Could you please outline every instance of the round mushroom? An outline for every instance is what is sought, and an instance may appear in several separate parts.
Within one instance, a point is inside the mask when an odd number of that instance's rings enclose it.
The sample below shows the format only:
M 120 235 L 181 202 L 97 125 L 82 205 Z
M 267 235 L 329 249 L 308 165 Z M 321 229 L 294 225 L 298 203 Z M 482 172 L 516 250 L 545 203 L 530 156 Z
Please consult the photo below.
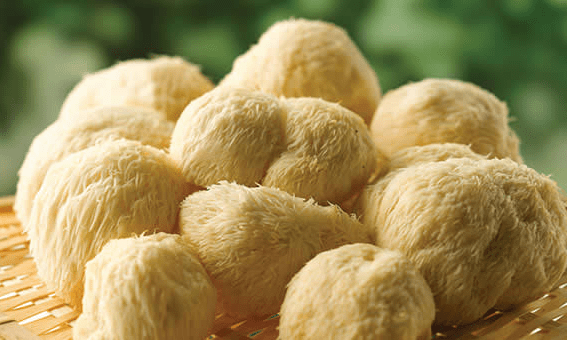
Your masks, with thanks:
M 65 120 L 74 120 L 78 115 L 85 114 L 85 109 L 101 106 L 117 105 L 126 106 L 138 106 L 153 109 L 165 113 L 168 120 L 176 121 L 183 110 L 189 102 L 212 89 L 215 85 L 200 72 L 199 67 L 188 62 L 179 57 L 162 56 L 157 58 L 147 59 L 134 59 L 118 63 L 108 68 L 85 76 L 74 88 L 69 94 L 63 103 L 59 117 Z
M 19 177 L 14 205 L 15 212 L 22 225 L 26 225 L 29 217 L 34 199 L 44 179 L 46 172 L 52 164 L 75 152 L 82 150 L 104 140 L 122 138 L 137 141 L 161 149 L 166 149 L 169 145 L 174 123 L 166 120 L 164 114 L 150 109 L 113 106 L 109 107 L 100 107 L 85 110 L 84 115 L 75 120 L 67 121 L 57 120 L 35 137 L 29 149 L 18 173 Z
M 217 290 L 220 310 L 232 316 L 240 318 L 263 315 L 277 312 L 283 300 L 287 284 L 295 273 L 308 261 L 320 252 L 349 243 L 371 242 L 370 231 L 359 222 L 336 206 L 319 206 L 312 200 L 305 200 L 276 189 L 262 186 L 253 188 L 223 181 L 207 190 L 194 193 L 186 198 L 181 205 L 180 216 L 181 235 L 188 244 L 192 246 L 210 276 Z
M 289 19 L 274 24 L 261 36 L 257 44 L 235 60 L 231 72 L 221 81 L 220 86 L 254 89 L 279 96 L 292 97 L 318 97 L 330 102 L 338 103 L 358 114 L 369 124 L 381 98 L 381 92 L 375 72 L 344 30 L 330 23 L 301 19 Z
M 436 322 L 445 325 L 470 323 L 481 317 L 491 308 L 508 309 L 536 298 L 554 287 L 567 267 L 567 211 L 559 189 L 555 182 L 531 169 L 508 159 L 476 160 L 468 158 L 456 158 L 438 162 L 422 163 L 402 170 L 389 179 L 383 179 L 365 189 L 359 209 L 364 224 L 375 229 L 377 245 L 399 251 L 415 264 L 430 286 L 434 295 L 437 309 Z
M 339 204 L 345 201 L 361 190 L 375 174 L 381 172 L 382 167 L 386 166 L 386 159 L 374 144 L 362 119 L 341 106 L 318 98 L 299 98 L 281 99 L 287 111 L 285 138 L 287 148 L 270 165 L 262 182 L 265 186 L 275 187 L 304 198 L 313 198 L 321 204 L 328 202 Z
M 159 233 L 152 235 L 110 240 L 95 257 L 86 264 L 85 277 L 85 293 L 83 299 L 83 311 L 73 326 L 73 339 L 103 339 L 107 340 L 144 339 L 150 340 L 169 339 L 204 339 L 213 323 L 216 303 L 216 293 L 209 276 L 180 236 L 164 233 Z
M 273 96 L 254 91 L 220 87 L 204 95 L 190 104 L 182 114 L 174 129 L 170 149 L 171 156 L 181 164 L 187 181 L 205 187 L 223 180 L 231 181 L 250 186 L 261 184 L 283 190 L 304 198 L 313 198 L 322 204 L 330 202 L 339 204 L 359 192 L 372 176 L 384 166 L 385 159 L 375 146 L 362 119 L 340 105 L 313 98 L 278 99 Z
M 117 140 L 104 142 L 72 154 L 51 165 L 35 198 L 29 220 L 25 228 L 30 240 L 30 252 L 36 263 L 39 276 L 68 303 L 80 310 L 83 293 L 84 265 L 96 255 L 109 240 L 145 233 L 164 232 L 176 232 L 179 204 L 193 189 L 186 183 L 178 166 L 164 151 L 134 141 Z
M 321 253 L 308 262 L 293 278 L 289 284 L 280 313 L 279 338 L 284 340 L 317 339 L 343 339 L 347 340 L 366 339 L 429 339 L 431 335 L 431 327 L 435 314 L 435 308 L 432 293 L 422 276 L 410 262 L 398 252 L 380 248 L 370 244 L 351 244 Z
M 173 132 L 170 149 L 171 156 L 179 162 L 188 181 L 204 187 L 214 184 L 221 180 L 233 181 L 250 186 L 260 183 L 272 161 L 285 147 L 284 143 L 285 115 L 278 99 L 271 95 L 246 90 L 217 88 L 189 104 L 180 117 Z
M 406 147 L 448 142 L 470 145 L 474 152 L 494 158 L 510 158 L 521 163 L 522 161 L 519 151 L 519 140 L 508 124 L 508 110 L 506 104 L 487 91 L 473 84 L 457 80 L 441 79 L 426 79 L 422 81 L 408 84 L 385 94 L 374 116 L 370 126 L 374 142 L 389 156 Z

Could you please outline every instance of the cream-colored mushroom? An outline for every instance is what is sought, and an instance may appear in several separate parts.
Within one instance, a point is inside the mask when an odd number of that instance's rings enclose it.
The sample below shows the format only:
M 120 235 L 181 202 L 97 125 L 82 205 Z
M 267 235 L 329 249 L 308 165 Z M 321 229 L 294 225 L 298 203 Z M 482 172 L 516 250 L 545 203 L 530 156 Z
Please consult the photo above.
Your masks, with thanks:
M 247 88 L 286 97 L 314 97 L 340 104 L 358 114 L 369 124 L 380 100 L 381 92 L 376 74 L 372 68 L 345 31 L 333 24 L 320 21 L 300 19 L 290 19 L 276 23 L 261 36 L 257 44 L 235 60 L 231 72 L 221 81 L 220 86 Z
M 205 187 L 214 184 L 221 180 L 235 181 L 243 185 L 253 186 L 261 182 L 267 169 L 278 154 L 285 149 L 285 114 L 278 99 L 270 95 L 246 90 L 217 88 L 189 104 L 183 112 L 176 125 L 171 140 L 170 155 L 181 164 L 186 180 Z
M 214 87 L 213 83 L 201 73 L 199 67 L 188 62 L 179 57 L 162 56 L 150 59 L 133 59 L 118 63 L 106 69 L 87 75 L 77 84 L 64 101 L 59 117 L 65 120 L 74 120 L 78 115 L 85 114 L 84 109 L 110 105 L 137 106 L 156 110 L 165 113 L 168 120 L 176 121 L 183 110 L 189 102 L 207 92 Z
M 556 183 L 526 166 L 516 163 L 509 159 L 476 160 L 469 158 L 455 158 L 439 162 L 422 163 L 404 169 L 365 188 L 358 210 L 364 224 L 375 229 L 377 245 L 400 251 L 415 264 L 430 286 L 434 295 L 437 309 L 436 322 L 442 324 L 463 324 L 473 322 L 493 307 L 507 309 L 536 298 L 554 287 L 567 266 L 567 211 Z
M 87 109 L 84 114 L 74 120 L 66 121 L 57 120 L 35 137 L 29 149 L 18 173 L 19 177 L 15 199 L 14 209 L 18 218 L 22 224 L 26 225 L 32 208 L 33 200 L 41 185 L 47 171 L 52 164 L 75 152 L 82 150 L 106 139 L 115 139 L 122 138 L 139 141 L 143 144 L 162 149 L 168 148 L 174 125 L 175 124 L 165 119 L 165 114 L 149 109 L 130 107 L 98 107 L 94 109 Z
M 412 146 L 449 142 L 470 145 L 473 151 L 494 158 L 511 158 L 521 164 L 522 160 L 519 151 L 519 140 L 508 124 L 508 110 L 506 104 L 487 91 L 473 84 L 456 80 L 442 79 L 426 79 L 419 82 L 408 84 L 385 94 L 371 122 L 371 133 L 376 144 L 389 156 L 401 149 Z
M 398 252 L 380 248 L 370 244 L 351 244 L 321 253 L 308 262 L 293 278 L 289 284 L 280 312 L 279 339 L 328 339 L 344 339 L 348 340 L 371 339 L 428 339 L 431 335 L 431 327 L 435 314 L 433 296 L 429 287 L 414 265 Z
M 200 263 L 179 235 L 161 233 L 151 235 L 110 240 L 95 257 L 86 264 L 85 277 L 85 293 L 83 299 L 83 311 L 73 326 L 73 339 L 104 339 L 108 340 L 143 339 L 153 340 L 166 339 L 204 339 L 213 323 L 216 303 L 216 292 L 209 277 Z
M 188 196 L 181 205 L 180 218 L 181 235 L 195 250 L 217 289 L 220 310 L 230 315 L 241 318 L 277 312 L 283 300 L 287 284 L 306 262 L 319 253 L 348 243 L 371 242 L 370 232 L 352 216 L 345 213 L 337 206 L 319 206 L 312 200 L 305 200 L 276 189 L 262 186 L 253 188 L 224 181 L 205 190 Z
M 183 113 L 176 125 L 172 137 L 170 153 L 182 166 L 187 181 L 203 186 L 209 186 L 221 180 L 233 181 L 250 186 L 257 184 L 278 188 L 304 198 L 313 198 L 323 204 L 330 202 L 339 204 L 361 190 L 371 177 L 385 165 L 385 159 L 375 146 L 362 119 L 350 111 L 336 104 L 313 98 L 278 99 L 270 95 L 247 90 L 224 88 L 220 87 L 204 95 L 190 104 Z
M 193 190 L 185 181 L 177 164 L 163 151 L 134 141 L 118 140 L 105 142 L 75 153 L 53 164 L 46 173 L 43 183 L 35 198 L 26 231 L 30 240 L 30 251 L 36 263 L 39 276 L 65 300 L 79 310 L 83 293 L 83 279 L 85 263 L 94 257 L 109 240 L 149 232 L 177 232 L 177 220 L 180 201 Z

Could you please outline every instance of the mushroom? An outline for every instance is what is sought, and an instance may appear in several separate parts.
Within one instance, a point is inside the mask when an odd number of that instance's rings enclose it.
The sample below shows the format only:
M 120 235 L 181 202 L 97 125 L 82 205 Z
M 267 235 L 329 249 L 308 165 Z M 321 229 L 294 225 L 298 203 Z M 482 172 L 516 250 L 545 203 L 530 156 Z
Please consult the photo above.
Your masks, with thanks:
M 204 339 L 213 324 L 216 302 L 216 292 L 209 277 L 200 263 L 178 234 L 157 233 L 157 234 L 110 240 L 95 257 L 86 264 L 85 277 L 85 293 L 83 299 L 83 310 L 73 327 L 73 339 L 104 339 L 108 340 L 143 339 Z
M 67 121 L 57 120 L 35 137 L 29 149 L 18 173 L 19 177 L 15 199 L 14 208 L 16 214 L 23 226 L 27 224 L 34 199 L 44 179 L 46 172 L 52 164 L 75 152 L 82 150 L 106 139 L 113 139 L 122 138 L 139 141 L 143 144 L 162 149 L 168 148 L 174 124 L 166 120 L 164 114 L 150 109 L 112 106 L 110 107 L 100 107 L 85 110 L 84 116 L 75 120 Z
M 65 120 L 74 120 L 78 115 L 85 114 L 85 109 L 101 106 L 117 105 L 126 106 L 138 106 L 164 112 L 168 120 L 176 121 L 183 110 L 189 102 L 210 90 L 214 87 L 213 83 L 201 73 L 199 67 L 188 62 L 179 57 L 162 56 L 157 58 L 147 59 L 134 59 L 118 63 L 113 66 L 85 76 L 68 95 L 63 104 L 59 117 Z
M 339 204 L 360 190 L 386 161 L 374 145 L 367 128 L 361 118 L 339 105 L 313 98 L 278 99 L 270 95 L 242 89 L 221 88 L 209 92 L 187 106 L 176 125 L 171 139 L 170 154 L 182 167 L 187 181 L 205 187 L 223 180 L 231 181 L 250 186 L 261 184 L 283 190 L 304 198 L 313 198 L 322 204 L 330 202 Z
M 369 124 L 380 100 L 381 92 L 375 72 L 344 30 L 330 23 L 301 19 L 290 19 L 274 24 L 261 36 L 257 44 L 235 60 L 231 71 L 221 82 L 219 86 L 246 88 L 286 97 L 314 97 L 340 104 L 358 114 Z
M 453 158 L 445 161 L 422 163 L 405 168 L 366 187 L 358 204 L 358 211 L 364 224 L 376 230 L 376 245 L 399 251 L 415 264 L 428 283 L 434 295 L 437 310 L 436 323 L 446 325 L 470 323 L 481 317 L 491 308 L 508 309 L 532 300 L 554 288 L 567 266 L 567 212 L 560 190 L 555 182 L 531 169 L 508 159 L 477 160 L 469 158 Z
M 345 339 L 349 340 L 364 339 L 429 339 L 431 335 L 431 327 L 435 314 L 433 296 L 429 287 L 414 265 L 398 252 L 380 248 L 370 244 L 353 244 L 339 247 L 319 254 L 312 259 L 295 275 L 289 284 L 280 312 L 279 339 Z
M 267 169 L 277 155 L 285 149 L 285 114 L 278 99 L 270 95 L 246 90 L 217 88 L 190 103 L 181 115 L 176 125 L 171 138 L 170 154 L 182 167 L 186 180 L 204 187 L 214 184 L 221 180 L 235 181 L 243 185 L 253 186 L 261 182 Z
M 191 246 L 210 275 L 218 293 L 219 310 L 231 316 L 243 318 L 268 314 L 277 312 L 284 298 L 287 283 L 304 264 L 318 253 L 349 243 L 372 242 L 369 231 L 359 222 L 336 206 L 319 206 L 312 200 L 305 200 L 276 189 L 262 186 L 251 188 L 222 180 L 219 184 L 210 186 L 208 190 L 192 193 L 181 203 L 180 218 L 181 237 Z
M 145 233 L 164 232 L 176 232 L 179 203 L 194 189 L 186 183 L 176 163 L 163 151 L 134 141 L 117 140 L 104 142 L 72 154 L 51 165 L 35 198 L 28 223 L 25 228 L 30 240 L 30 252 L 36 263 L 39 276 L 68 303 L 80 311 L 83 292 L 84 265 L 96 255 L 109 240 Z
M 519 139 L 508 125 L 508 110 L 506 104 L 487 91 L 473 84 L 457 80 L 441 79 L 426 79 L 419 82 L 406 84 L 385 94 L 373 118 L 370 127 L 373 140 L 388 156 L 406 147 L 448 142 L 470 145 L 474 152 L 494 158 L 510 158 L 520 163 L 522 159 L 519 153 Z

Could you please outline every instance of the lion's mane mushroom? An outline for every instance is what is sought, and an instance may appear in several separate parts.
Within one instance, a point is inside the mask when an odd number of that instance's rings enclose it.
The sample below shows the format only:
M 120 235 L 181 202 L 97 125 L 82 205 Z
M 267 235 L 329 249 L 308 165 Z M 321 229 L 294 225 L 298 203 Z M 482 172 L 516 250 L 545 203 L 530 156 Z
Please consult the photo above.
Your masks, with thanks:
M 348 199 L 363 188 L 374 174 L 378 173 L 385 165 L 386 159 L 373 143 L 365 124 L 358 116 L 337 104 L 314 98 L 281 99 L 287 111 L 285 138 L 287 148 L 270 165 L 262 182 L 266 186 L 275 187 L 304 198 L 312 197 L 320 203 L 331 202 L 339 204 Z
M 468 158 L 456 158 L 438 162 L 423 163 L 403 169 L 390 179 L 385 178 L 365 188 L 359 210 L 365 224 L 376 229 L 377 245 L 400 251 L 415 264 L 430 286 L 434 295 L 437 309 L 436 322 L 442 324 L 465 324 L 478 319 L 491 308 L 507 309 L 538 297 L 554 287 L 567 266 L 567 211 L 556 183 L 524 165 L 520 165 L 509 159 L 476 160 Z
M 241 318 L 256 315 L 262 315 L 277 312 L 284 298 L 287 283 L 304 264 L 320 252 L 350 243 L 371 242 L 370 232 L 352 216 L 348 215 L 336 206 L 319 206 L 312 200 L 305 200 L 276 189 L 262 186 L 253 188 L 223 181 L 205 191 L 200 191 L 188 196 L 181 205 L 180 216 L 181 235 L 195 250 L 217 289 L 220 309 L 230 315 Z
M 429 287 L 414 265 L 398 252 L 380 248 L 369 244 L 351 244 L 321 253 L 307 263 L 293 278 L 289 284 L 280 312 L 279 339 L 414 339 L 419 338 L 428 339 L 431 335 L 431 327 L 435 314 L 433 296 Z
M 102 251 L 86 264 L 85 277 L 85 293 L 83 299 L 83 311 L 73 327 L 73 335 L 75 339 L 94 339 L 121 340 L 128 339 L 204 339 L 213 323 L 216 304 L 216 292 L 209 277 L 202 266 L 186 244 L 182 241 L 180 236 L 164 233 L 158 233 L 153 235 L 112 240 L 103 247 Z
M 17 216 L 24 226 L 26 225 L 32 208 L 33 200 L 41 185 L 47 171 L 52 164 L 75 152 L 82 150 L 106 139 L 113 139 L 122 138 L 139 141 L 143 144 L 152 146 L 161 149 L 167 149 L 169 145 L 174 123 L 166 120 L 164 114 L 150 109 L 127 107 L 100 107 L 86 110 L 84 117 L 69 121 L 57 120 L 35 137 L 18 173 L 19 177 L 15 199 L 14 208 Z
M 39 276 L 67 302 L 79 309 L 83 293 L 84 264 L 94 257 L 109 240 L 149 232 L 173 232 L 177 230 L 177 220 L 180 201 L 193 190 L 185 181 L 178 166 L 164 151 L 132 141 L 118 140 L 101 143 L 70 155 L 50 167 L 35 198 L 26 231 L 30 240 L 30 251 L 36 263 Z
M 223 180 L 231 181 L 250 186 L 260 184 L 281 189 L 305 198 L 312 197 L 320 203 L 330 202 L 339 204 L 361 189 L 385 162 L 385 158 L 376 148 L 362 119 L 350 111 L 338 105 L 314 98 L 278 99 L 270 95 L 248 90 L 224 88 L 220 87 L 206 94 L 191 103 L 182 114 L 174 129 L 170 149 L 170 153 L 182 166 L 187 181 L 205 187 Z
M 401 149 L 411 146 L 450 142 L 470 145 L 472 150 L 480 154 L 495 158 L 510 158 L 521 163 L 522 159 L 519 153 L 519 140 L 514 132 L 508 125 L 508 110 L 506 104 L 487 91 L 473 84 L 456 80 L 440 79 L 427 79 L 422 81 L 408 84 L 385 94 L 374 116 L 370 126 L 375 143 L 380 146 L 388 156 Z
M 261 181 L 267 169 L 275 157 L 284 150 L 285 114 L 278 99 L 271 95 L 246 90 L 217 88 L 190 103 L 179 118 L 171 138 L 170 154 L 182 167 L 187 180 L 204 187 L 214 184 L 221 180 L 235 181 L 248 186 L 253 186 Z
M 151 59 L 134 59 L 118 63 L 106 69 L 85 76 L 68 95 L 63 104 L 59 117 L 66 120 L 73 120 L 79 115 L 84 114 L 84 109 L 105 105 L 140 106 L 164 112 L 168 120 L 176 121 L 187 104 L 194 99 L 211 90 L 214 86 L 212 82 L 201 73 L 199 67 L 188 62 L 179 57 L 162 56 Z
M 276 23 L 260 37 L 259 42 L 235 60 L 231 72 L 221 81 L 220 86 L 247 88 L 286 97 L 315 97 L 340 104 L 361 116 L 368 125 L 380 100 L 381 92 L 376 74 L 344 30 L 330 23 L 300 19 L 291 19 Z

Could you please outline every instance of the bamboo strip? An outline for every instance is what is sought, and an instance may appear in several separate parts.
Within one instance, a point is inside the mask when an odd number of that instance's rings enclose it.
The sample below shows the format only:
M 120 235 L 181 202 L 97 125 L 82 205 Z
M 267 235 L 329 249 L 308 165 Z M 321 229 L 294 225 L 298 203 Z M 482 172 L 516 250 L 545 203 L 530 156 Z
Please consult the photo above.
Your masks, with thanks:
M 39 337 L 20 325 L 16 322 L 9 322 L 11 323 L 0 324 L 0 338 L 7 340 L 32 340 L 41 339 Z
M 29 255 L 29 251 L 25 248 L 26 249 L 16 250 L 3 251 L 1 256 L 0 257 L 0 266 L 13 265 L 18 264 L 25 260 Z
M 33 304 L 29 306 L 14 310 L 8 311 L 6 313 L 13 317 L 19 322 L 36 315 L 42 312 L 47 311 L 60 307 L 65 304 L 65 303 L 60 300 L 51 299 L 46 301 L 39 304 Z
M 18 220 L 17 224 L 4 224 L 4 222 L 1 218 L 1 214 L 0 216 L 0 240 L 3 240 L 11 237 L 14 235 L 20 234 L 23 232 Z M 10 215 L 13 217 L 13 214 Z
M 45 339 L 56 340 L 72 340 L 72 328 L 69 326 L 62 326 L 61 328 L 51 333 L 41 335 L 41 337 Z
M 59 326 L 63 326 L 76 319 L 80 314 L 79 312 L 73 311 L 59 317 L 49 316 L 41 320 L 35 321 L 33 322 L 38 322 L 49 318 L 49 323 L 39 323 L 29 328 L 39 335 L 42 335 L 55 328 Z
M 35 272 L 35 265 L 33 259 L 26 259 L 12 268 L 8 270 L 3 273 L 0 273 L 0 283 L 24 274 L 29 274 Z
M 19 283 L 4 287 L 0 287 L 0 297 L 10 293 L 15 292 L 22 290 L 27 289 L 39 284 L 43 284 L 42 282 L 37 275 L 34 274 L 27 278 L 26 278 Z
M 15 246 L 28 243 L 27 236 L 20 233 L 18 236 L 14 236 L 6 240 L 2 241 L 0 241 L 0 251 L 5 251 L 3 250 L 9 249 Z
M 517 339 L 527 335 L 531 332 L 537 328 L 542 326 L 550 321 L 554 318 L 561 315 L 567 313 L 567 307 L 563 307 L 562 309 L 555 310 L 546 313 L 540 316 L 534 315 L 537 317 L 520 326 L 510 331 L 506 338 L 509 339 Z
M 19 225 L 20 223 L 18 219 L 14 216 L 13 212 L 0 212 L 0 227 L 15 225 Z
M 48 289 L 44 284 L 42 287 L 40 287 L 35 291 L 22 296 L 18 295 L 17 296 L 8 298 L 4 300 L 0 301 L 0 303 L 2 310 L 7 311 L 28 302 L 32 302 L 36 300 L 44 298 L 52 293 L 52 291 Z

